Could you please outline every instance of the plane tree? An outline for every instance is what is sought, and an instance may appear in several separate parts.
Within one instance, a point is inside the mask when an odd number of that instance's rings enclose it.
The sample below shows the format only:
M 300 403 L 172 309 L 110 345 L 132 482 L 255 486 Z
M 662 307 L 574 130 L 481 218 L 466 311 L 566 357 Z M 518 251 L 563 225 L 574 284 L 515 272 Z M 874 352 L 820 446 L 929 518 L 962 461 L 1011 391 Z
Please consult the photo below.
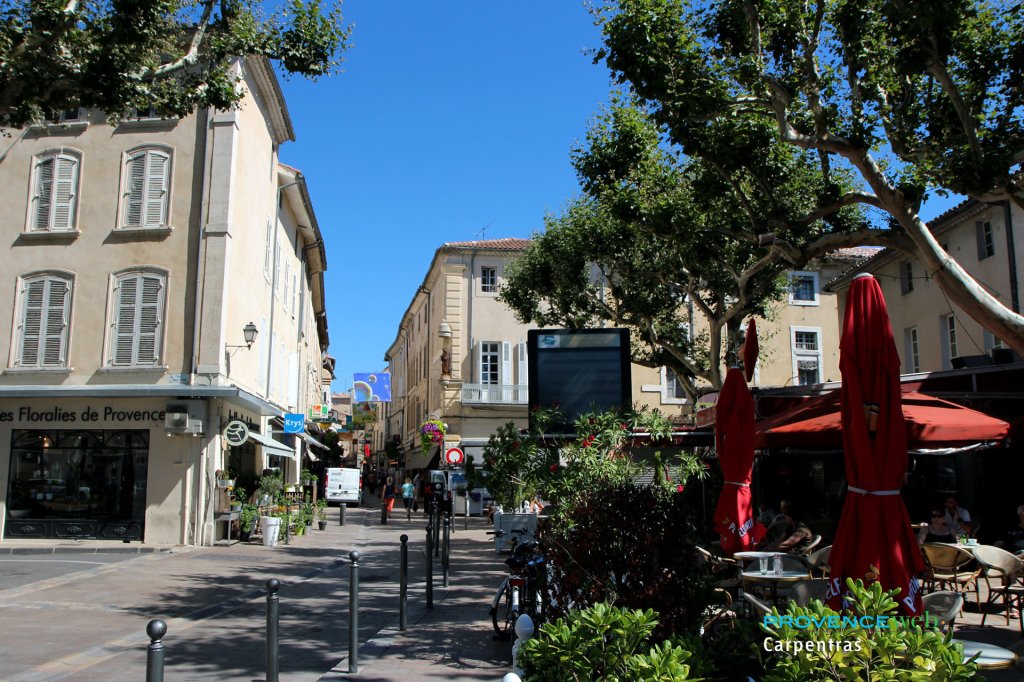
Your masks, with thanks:
M 877 218 L 864 230 L 822 232 L 819 240 L 796 245 L 779 232 L 771 249 L 794 264 L 824 245 L 831 247 L 890 242 L 920 262 L 951 301 L 1018 352 L 1024 354 L 1024 319 L 984 289 L 939 244 L 920 215 L 921 202 L 933 193 L 950 193 L 1024 208 L 1024 114 L 1024 13 L 1018 0 L 837 0 L 802 3 L 743 0 L 607 0 L 596 11 L 605 44 L 594 54 L 649 114 L 670 143 L 688 157 L 716 165 L 729 176 L 752 161 L 728 152 L 732 143 L 719 132 L 737 123 L 769 125 L 778 144 L 816 156 L 817 185 L 823 189 L 806 216 L 819 217 L 856 205 Z M 734 233 L 752 242 L 760 235 Z M 779 183 L 770 192 L 786 191 Z
M 230 63 L 237 57 L 260 56 L 277 61 L 284 72 L 314 79 L 337 71 L 351 30 L 343 24 L 340 3 L 328 6 L 320 0 L 284 0 L 274 11 L 265 14 L 257 0 L 147 0 L 143 2 L 122 2 L 115 0 L 10 0 L 0 3 L 0 129 L 58 119 L 62 112 L 81 107 L 96 108 L 115 120 L 132 109 L 154 109 L 160 116 L 179 117 L 205 106 L 226 109 L 235 106 L 243 96 Z
M 720 151 L 750 160 L 741 170 L 695 158 L 683 158 L 663 140 L 655 123 L 629 102 L 617 101 L 595 120 L 584 143 L 572 151 L 572 160 L 584 192 L 561 213 L 546 216 L 545 229 L 509 267 L 498 297 L 524 322 L 582 328 L 608 323 L 630 328 L 634 362 L 672 368 L 692 401 L 701 386 L 721 387 L 724 366 L 736 362 L 745 319 L 765 315 L 786 290 L 785 272 L 825 253 L 823 235 L 868 233 L 888 245 L 893 235 L 870 230 L 860 209 L 848 206 L 820 217 L 808 215 L 824 188 L 816 171 L 813 154 L 777 143 L 770 127 L 759 121 L 721 121 L 716 133 L 725 139 Z M 770 229 L 802 251 L 788 260 L 780 250 L 757 245 L 756 236 Z

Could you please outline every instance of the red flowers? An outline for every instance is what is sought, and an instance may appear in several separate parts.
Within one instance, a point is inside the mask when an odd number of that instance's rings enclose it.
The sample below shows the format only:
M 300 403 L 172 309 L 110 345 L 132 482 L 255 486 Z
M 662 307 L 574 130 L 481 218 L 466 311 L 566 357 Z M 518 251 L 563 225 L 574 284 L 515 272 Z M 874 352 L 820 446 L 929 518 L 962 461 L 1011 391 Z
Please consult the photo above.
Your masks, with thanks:
M 590 435 L 582 441 L 581 446 L 585 448 L 590 447 L 593 443 L 595 439 L 594 435 Z
M 552 464 L 549 468 L 552 474 L 553 473 L 558 473 L 559 468 L 559 464 Z
M 676 488 L 676 492 L 679 493 L 680 493 L 684 492 L 684 485 L 680 484 L 678 484 Z

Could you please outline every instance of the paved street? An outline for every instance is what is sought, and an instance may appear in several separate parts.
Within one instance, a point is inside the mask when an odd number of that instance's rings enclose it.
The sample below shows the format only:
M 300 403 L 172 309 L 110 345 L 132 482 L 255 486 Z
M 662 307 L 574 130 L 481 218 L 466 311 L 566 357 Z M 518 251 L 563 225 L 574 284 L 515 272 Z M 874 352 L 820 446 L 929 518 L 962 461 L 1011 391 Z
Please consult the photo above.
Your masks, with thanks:
M 338 526 L 336 507 L 326 531 L 293 539 L 292 545 L 273 548 L 240 544 L 229 547 L 173 548 L 146 554 L 79 554 L 80 546 L 49 555 L 20 555 L 28 543 L 4 543 L 0 548 L 4 568 L 17 565 L 19 577 L 4 583 L 0 598 L 0 681 L 25 682 L 40 680 L 144 680 L 146 656 L 146 624 L 155 617 L 167 621 L 166 656 L 168 680 L 259 680 L 264 678 L 265 581 L 272 576 L 281 580 L 281 680 L 348 679 L 348 635 L 349 551 L 360 551 L 360 679 L 498 680 L 510 668 L 504 659 L 509 644 L 493 640 L 488 611 L 490 597 L 503 575 L 503 561 L 490 550 L 484 520 L 472 517 L 466 532 L 460 519 L 453 537 L 451 588 L 442 588 L 437 570 L 433 612 L 425 610 L 422 553 L 425 523 L 421 514 L 408 523 L 396 513 L 389 525 L 379 526 L 379 511 L 348 508 L 345 526 Z M 410 631 L 401 646 L 394 645 L 398 622 L 399 535 L 410 535 Z M 105 549 L 137 552 L 140 546 L 116 543 Z M 36 566 L 32 581 L 26 578 L 23 567 Z M 68 561 L 88 561 L 96 564 L 72 564 Z

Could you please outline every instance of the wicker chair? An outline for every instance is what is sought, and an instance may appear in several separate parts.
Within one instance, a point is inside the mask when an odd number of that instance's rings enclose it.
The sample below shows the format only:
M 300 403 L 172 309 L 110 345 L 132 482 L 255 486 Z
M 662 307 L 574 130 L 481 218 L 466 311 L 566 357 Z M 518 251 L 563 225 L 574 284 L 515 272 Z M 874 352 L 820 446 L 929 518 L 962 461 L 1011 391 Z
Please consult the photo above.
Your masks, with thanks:
M 744 600 L 752 607 L 755 616 L 759 617 L 768 614 L 772 613 L 772 607 L 750 593 L 744 592 L 743 595 Z
M 811 542 L 800 550 L 800 555 L 805 556 L 809 556 L 820 543 L 822 540 L 822 535 L 815 534 L 812 538 Z
M 922 605 L 924 610 L 929 617 L 933 616 L 939 620 L 939 626 L 942 632 L 952 632 L 955 626 L 955 620 L 962 610 L 964 600 L 962 594 L 952 591 L 936 591 L 922 597 Z
M 940 543 L 925 543 L 921 548 L 924 556 L 925 564 L 925 582 L 928 587 L 929 591 L 934 591 L 936 587 L 947 588 L 962 594 L 976 587 L 976 582 L 981 570 L 975 561 L 975 557 L 969 551 L 952 545 Z
M 997 547 L 985 545 L 974 546 L 974 558 L 978 561 L 980 574 L 989 590 L 986 605 L 992 604 L 998 599 L 1002 597 L 1007 626 L 1009 625 L 1011 606 L 1016 605 L 1020 611 L 1024 588 L 1020 581 L 1024 575 L 1024 561 L 1013 554 Z M 1024 612 L 1020 616 L 1022 633 L 1024 633 Z M 988 610 L 983 612 L 982 625 L 984 625 Z

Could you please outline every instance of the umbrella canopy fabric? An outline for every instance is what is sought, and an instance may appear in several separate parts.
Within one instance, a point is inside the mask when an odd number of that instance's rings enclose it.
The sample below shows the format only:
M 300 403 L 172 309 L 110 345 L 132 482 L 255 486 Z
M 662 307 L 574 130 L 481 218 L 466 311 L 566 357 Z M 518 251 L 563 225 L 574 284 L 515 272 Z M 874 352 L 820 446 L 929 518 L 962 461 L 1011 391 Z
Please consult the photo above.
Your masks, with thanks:
M 752 509 L 750 487 L 752 467 L 754 458 L 754 406 L 753 399 L 742 372 L 737 366 L 729 369 L 716 405 L 716 446 L 725 481 L 722 488 L 714 516 L 714 526 L 720 535 L 722 551 L 728 555 L 755 547 L 765 533 L 764 527 L 755 521 Z
M 881 288 L 872 276 L 857 276 L 849 290 L 840 345 L 840 369 L 842 374 L 841 405 L 846 476 L 848 488 L 830 559 L 832 575 L 827 597 L 837 607 L 847 590 L 846 579 L 878 580 L 885 589 L 900 588 L 896 599 L 904 615 L 916 616 L 921 614 L 920 575 L 924 569 L 922 557 L 900 491 L 907 466 L 907 437 L 902 407 L 899 378 L 900 364 Z
M 909 450 L 970 448 L 980 443 L 998 443 L 1005 440 L 1009 432 L 1009 424 L 1003 421 L 954 403 L 913 391 L 903 390 L 901 394 L 902 412 L 905 422 L 906 442 Z M 837 389 L 808 400 L 801 404 L 757 423 L 755 441 L 756 449 L 783 448 L 812 449 L 822 450 L 839 449 L 843 446 L 843 425 L 841 411 L 841 390 Z
M 751 381 L 753 377 L 759 353 L 759 346 L 755 319 L 751 318 L 749 321 L 742 350 L 745 378 L 747 382 Z

